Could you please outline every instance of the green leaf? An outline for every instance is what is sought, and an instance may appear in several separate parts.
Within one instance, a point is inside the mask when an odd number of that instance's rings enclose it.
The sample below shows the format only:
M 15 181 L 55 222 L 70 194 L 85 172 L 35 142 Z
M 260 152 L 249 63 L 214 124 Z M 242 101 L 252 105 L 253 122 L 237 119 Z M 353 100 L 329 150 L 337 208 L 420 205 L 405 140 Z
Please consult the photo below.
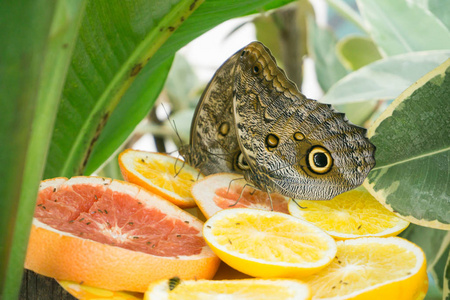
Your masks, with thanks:
M 326 0 L 327 3 L 333 8 L 343 17 L 354 24 L 363 31 L 367 33 L 367 30 L 361 17 L 357 12 L 352 9 L 345 1 L 341 0 Z
M 390 56 L 409 52 L 431 50 L 439 50 L 450 49 L 450 33 L 443 23 L 432 14 L 412 1 L 404 0 L 357 0 L 358 7 L 366 23 L 372 38 L 380 48 L 380 52 L 384 55 Z
M 135 128 L 144 117 L 147 116 L 163 87 L 172 63 L 172 58 L 170 58 L 163 63 L 158 65 L 150 65 L 141 71 L 143 76 L 138 77 L 133 84 L 133 89 L 128 90 L 112 114 L 93 148 L 84 172 L 85 175 L 90 175 L 100 168 L 105 163 L 112 163 L 107 160 L 119 150 L 121 150 L 120 146 L 128 139 Z
M 338 42 L 336 46 L 337 50 L 337 55 L 341 62 L 347 69 L 352 70 L 356 70 L 364 66 L 369 64 L 382 58 L 376 46 L 373 41 L 369 38 L 361 36 L 350 35 L 342 39 Z
M 128 88 L 147 62 L 180 24 L 200 5 L 202 1 L 184 1 L 174 0 L 161 2 L 157 5 L 152 1 L 141 0 L 132 2 L 99 0 L 88 2 L 66 82 L 49 153 L 52 158 L 47 164 L 45 172 L 45 178 L 60 176 L 70 177 L 76 174 L 82 174 L 93 147 L 112 112 Z
M 228 19 L 257 9 L 268 3 L 279 2 L 267 0 L 253 0 L 244 2 L 211 0 L 204 3 L 196 10 L 202 1 L 175 0 L 160 2 L 141 0 L 132 2 L 99 0 L 89 2 L 65 86 L 63 98 L 57 119 L 50 152 L 52 159 L 46 166 L 45 178 L 93 172 L 111 155 L 148 112 L 155 98 L 144 98 L 150 94 L 154 95 L 159 83 L 153 76 L 167 76 L 160 68 L 185 44 L 214 26 Z M 101 133 L 111 115 L 111 124 L 105 133 Z M 134 114 L 133 107 L 143 105 L 138 114 Z M 120 120 L 126 120 L 128 127 L 120 126 Z M 114 120 L 112 121 L 114 109 L 119 109 Z M 90 159 L 88 170 L 83 170 Z M 118 103 L 123 101 L 127 103 L 119 107 Z M 159 70 L 154 74 L 148 69 Z M 116 139 L 112 135 L 121 136 Z
M 449 254 L 445 267 L 444 277 L 443 296 L 442 300 L 450 300 L 450 256 Z
M 364 185 L 372 195 L 389 209 L 411 222 L 424 226 L 443 229 L 450 229 L 450 213 L 449 177 L 450 143 L 450 59 L 423 77 L 400 95 L 377 120 L 369 130 L 368 135 L 377 148 L 376 155 L 376 166 L 369 174 Z
M 60 1 L 38 0 L 39 1 L 0 2 L 0 39 L 3 43 L 0 48 L 0 103 L 2 110 L 0 141 L 2 148 L 0 155 L 0 175 L 3 180 L 0 186 L 2 197 L 0 204 L 0 298 L 17 299 L 21 283 L 24 261 L 39 182 L 41 178 L 46 160 L 49 143 L 63 85 L 85 4 L 83 0 Z
M 399 55 L 379 60 L 356 71 L 351 73 L 336 83 L 330 89 L 324 96 L 321 101 L 326 103 L 339 104 L 364 101 L 378 99 L 394 99 L 403 91 L 428 72 L 437 67 L 450 56 L 450 50 L 444 51 L 443 50 L 431 51 L 417 52 Z
M 441 22 L 445 25 L 448 30 L 450 30 L 450 11 L 448 8 L 448 4 L 449 4 L 447 0 L 428 0 L 428 8 L 436 17 L 440 19 Z
M 446 262 L 450 253 L 450 238 L 448 234 L 443 241 L 441 247 L 437 251 L 435 260 L 429 263 L 429 272 L 433 278 L 438 288 L 442 291 L 444 284 L 444 278 L 445 272 Z
M 335 49 L 337 40 L 333 33 L 329 29 L 321 28 L 316 24 L 313 18 L 308 18 L 308 53 L 314 61 L 318 81 L 323 91 L 327 91 L 331 86 L 348 73 L 342 65 L 337 57 Z

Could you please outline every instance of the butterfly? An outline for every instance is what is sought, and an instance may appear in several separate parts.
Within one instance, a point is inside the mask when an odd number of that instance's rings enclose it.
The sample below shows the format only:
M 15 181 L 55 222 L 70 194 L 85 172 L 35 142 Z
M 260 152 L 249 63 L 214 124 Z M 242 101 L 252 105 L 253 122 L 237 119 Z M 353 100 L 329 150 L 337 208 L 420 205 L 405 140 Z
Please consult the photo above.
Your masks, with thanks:
M 291 198 L 313 200 L 326 200 L 360 185 L 374 166 L 375 147 L 366 136 L 366 129 L 350 123 L 343 114 L 336 111 L 329 105 L 305 97 L 296 86 L 277 65 L 275 59 L 267 48 L 260 42 L 253 42 L 233 54 L 216 72 L 203 93 L 193 118 L 189 146 L 181 151 L 187 162 L 199 168 L 205 175 L 221 172 L 241 173 L 252 186 L 269 193 L 275 192 Z

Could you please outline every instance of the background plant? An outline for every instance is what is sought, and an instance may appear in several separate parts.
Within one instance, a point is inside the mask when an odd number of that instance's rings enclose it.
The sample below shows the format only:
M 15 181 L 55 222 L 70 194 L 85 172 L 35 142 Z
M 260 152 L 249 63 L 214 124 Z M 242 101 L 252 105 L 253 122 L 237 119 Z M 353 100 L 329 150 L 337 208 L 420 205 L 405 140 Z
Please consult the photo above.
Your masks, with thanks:
M 291 1 L 269 0 L 236 1 L 228 0 L 182 1 L 131 1 L 44 0 L 34 1 L 25 0 L 12 3 L 0 2 L 0 94 L 2 128 L 0 135 L 1 190 L 3 198 L 0 204 L 0 294 L 6 298 L 17 298 L 26 246 L 39 181 L 46 178 L 102 172 L 107 175 L 118 176 L 114 163 L 106 164 L 127 140 L 138 123 L 147 116 L 164 86 L 166 97 L 179 129 L 188 126 L 192 112 L 199 94 L 195 80 L 182 86 L 190 67 L 177 58 L 176 69 L 166 81 L 176 51 L 194 38 L 227 19 L 280 7 Z M 318 82 L 325 94 L 321 101 L 333 104 L 356 124 L 370 126 L 387 108 L 393 115 L 381 116 L 376 126 L 372 140 L 377 146 L 377 167 L 396 165 L 407 171 L 407 175 L 393 168 L 383 168 L 369 176 L 366 186 L 387 207 L 417 224 L 409 227 L 402 236 L 422 246 L 427 256 L 431 285 L 427 299 L 446 299 L 449 295 L 448 266 L 450 243 L 450 197 L 448 188 L 449 118 L 448 63 L 441 66 L 450 56 L 450 16 L 444 0 L 357 0 L 356 5 L 338 0 L 327 0 L 333 20 L 339 20 L 333 30 L 317 25 L 310 2 L 301 0 L 286 8 L 254 18 L 258 39 L 267 44 L 291 77 L 301 87 L 303 59 L 307 57 L 314 59 Z M 434 68 L 437 75 L 418 85 L 415 102 L 408 96 L 398 97 L 407 88 Z M 163 137 L 174 133 L 167 127 L 150 123 L 153 132 Z M 385 183 L 395 183 L 395 188 L 389 189 Z M 190 99 L 182 98 L 189 90 Z M 397 104 L 388 107 L 398 96 Z

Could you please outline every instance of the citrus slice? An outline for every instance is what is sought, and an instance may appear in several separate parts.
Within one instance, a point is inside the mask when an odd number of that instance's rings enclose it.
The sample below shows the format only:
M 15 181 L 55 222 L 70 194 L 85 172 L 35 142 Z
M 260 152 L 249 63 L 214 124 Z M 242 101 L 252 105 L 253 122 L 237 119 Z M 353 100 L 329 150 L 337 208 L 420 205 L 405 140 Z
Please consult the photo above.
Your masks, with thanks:
M 242 175 L 229 173 L 220 173 L 209 175 L 193 184 L 191 192 L 197 205 L 207 219 L 217 212 L 224 209 L 233 208 L 255 208 L 270 211 L 272 208 L 268 194 L 262 191 L 256 190 L 249 186 L 245 187 L 243 194 L 242 190 L 246 182 Z M 274 211 L 288 213 L 288 205 L 289 199 L 276 193 L 272 193 L 271 198 Z
M 384 207 L 369 193 L 363 190 L 353 190 L 348 192 L 343 193 L 328 201 L 318 201 L 296 200 L 297 204 L 292 201 L 289 204 L 289 211 L 291 215 L 312 223 L 324 230 L 336 239 L 346 239 L 373 236 L 390 236 L 397 235 L 408 227 L 409 223 L 388 210 Z
M 317 227 L 307 222 L 283 213 L 246 208 L 234 208 L 220 211 L 206 221 L 203 230 L 204 238 L 213 251 L 226 263 L 240 272 L 256 277 L 272 278 L 279 277 L 297 277 L 306 276 L 316 272 L 328 265 L 334 257 L 336 252 L 336 245 L 333 238 Z
M 198 179 L 203 177 L 199 171 L 180 160 L 174 157 L 160 153 L 156 153 L 127 149 L 120 154 L 118 159 L 121 172 L 123 177 L 126 181 L 131 182 L 143 187 L 156 194 L 159 195 L 180 207 L 185 208 L 193 207 L 196 205 L 190 191 L 192 184 Z
M 310 285 L 314 299 L 340 300 L 347 299 L 378 299 L 415 300 L 424 299 L 428 286 L 425 257 L 423 251 L 416 245 L 406 240 L 396 237 L 381 238 L 377 237 L 369 237 L 336 242 L 338 248 L 336 256 L 330 265 L 316 274 L 303 280 Z
M 56 178 L 42 182 L 39 191 L 28 248 L 25 267 L 40 274 L 62 280 L 81 282 L 87 285 L 112 290 L 145 291 L 150 281 L 175 276 L 187 279 L 198 278 L 209 279 L 214 276 L 220 261 L 206 244 L 202 236 L 202 222 L 168 201 L 136 185 L 121 181 L 97 177 L 74 177 L 69 180 L 65 178 Z
M 177 278 L 173 278 L 155 282 L 151 284 L 144 296 L 144 300 L 192 299 L 190 300 L 198 299 L 211 300 L 218 299 L 247 299 L 245 300 L 277 299 L 281 300 L 286 299 L 307 300 L 312 298 L 308 286 L 300 281 L 287 279 L 278 279 L 274 280 L 266 279 L 221 280 L 220 281 L 210 280 L 180 280 Z

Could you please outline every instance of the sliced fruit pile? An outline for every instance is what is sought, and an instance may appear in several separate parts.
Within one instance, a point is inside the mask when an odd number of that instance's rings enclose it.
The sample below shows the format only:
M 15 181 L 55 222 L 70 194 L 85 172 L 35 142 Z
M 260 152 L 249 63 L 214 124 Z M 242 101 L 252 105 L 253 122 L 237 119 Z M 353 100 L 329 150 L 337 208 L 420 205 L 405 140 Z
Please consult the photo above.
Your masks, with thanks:
M 58 278 L 67 290 L 81 299 L 142 299 L 143 295 L 125 291 L 146 291 L 144 299 L 184 299 L 189 295 L 196 299 L 232 298 L 259 299 L 269 298 L 290 299 L 289 295 L 295 295 L 294 299 L 423 299 L 427 290 L 426 262 L 422 250 L 406 240 L 392 236 L 404 230 L 409 224 L 382 207 L 368 192 L 356 190 L 345 193 L 329 201 L 293 201 L 276 194 L 268 194 L 248 186 L 241 175 L 221 173 L 202 178 L 198 171 L 167 155 L 126 149 L 118 158 L 124 178 L 139 185 L 94 177 L 56 178 L 42 183 L 38 199 L 26 267 L 45 275 Z M 207 220 L 205 224 L 180 208 L 196 206 L 201 210 Z M 212 278 L 218 267 L 219 258 L 228 265 L 216 274 L 215 280 L 199 280 Z M 229 280 L 229 279 L 259 277 L 264 279 Z

